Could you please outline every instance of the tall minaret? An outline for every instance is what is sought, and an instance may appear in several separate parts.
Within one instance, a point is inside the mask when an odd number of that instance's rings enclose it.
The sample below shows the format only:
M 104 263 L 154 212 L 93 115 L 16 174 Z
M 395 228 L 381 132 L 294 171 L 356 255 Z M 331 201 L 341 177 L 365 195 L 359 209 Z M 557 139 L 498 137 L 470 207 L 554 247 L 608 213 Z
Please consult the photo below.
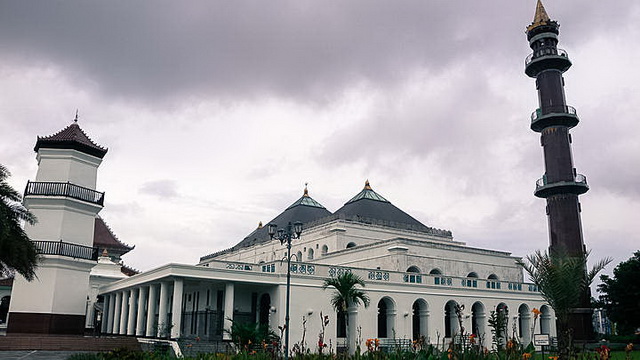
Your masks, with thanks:
M 35 225 L 26 225 L 25 232 L 40 250 L 42 258 L 36 271 L 36 278 L 29 282 L 17 274 L 12 291 L 7 333 L 83 334 L 91 268 L 96 265 L 98 253 L 93 244 L 95 218 L 103 206 L 103 193 L 96 191 L 97 170 L 107 150 L 94 143 L 78 126 L 77 116 L 72 124 L 54 135 L 38 138 L 34 149 L 37 154 L 38 168 L 35 181 L 27 183 L 24 196 L 24 205 L 39 219 Z
M 565 99 L 563 73 L 569 69 L 572 64 L 566 51 L 557 48 L 559 30 L 559 24 L 549 18 L 540 0 L 538 0 L 534 20 L 527 28 L 527 37 L 533 52 L 525 61 L 525 72 L 528 76 L 536 79 L 536 87 L 538 91 L 539 107 L 531 116 L 531 130 L 541 133 L 541 144 L 544 150 L 545 174 L 536 183 L 535 196 L 546 199 L 550 242 L 549 254 L 562 253 L 569 255 L 581 255 L 585 252 L 580 215 L 581 209 L 578 196 L 588 191 L 586 177 L 576 172 L 573 163 L 571 149 L 571 135 L 569 130 L 577 125 L 579 121 L 575 108 L 567 105 Z M 588 340 L 592 333 L 590 295 L 588 291 L 581 297 L 580 308 L 574 309 L 569 325 L 574 329 L 574 338 L 578 340 Z

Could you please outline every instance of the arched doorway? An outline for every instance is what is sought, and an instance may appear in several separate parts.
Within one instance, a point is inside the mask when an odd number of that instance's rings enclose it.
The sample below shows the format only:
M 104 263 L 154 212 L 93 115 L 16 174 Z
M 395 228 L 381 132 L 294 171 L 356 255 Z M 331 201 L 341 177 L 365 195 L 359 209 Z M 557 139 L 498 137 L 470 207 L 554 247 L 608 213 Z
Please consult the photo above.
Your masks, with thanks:
M 389 297 L 384 297 L 379 301 L 378 306 L 378 333 L 377 338 L 388 338 L 393 336 L 393 330 L 395 323 L 395 307 L 393 302 Z
M 543 305 L 540 309 L 541 313 L 540 318 L 540 333 L 543 334 L 550 334 L 551 332 L 551 312 L 549 306 L 545 305 Z
M 451 338 L 455 336 L 455 335 L 459 333 L 459 324 L 458 319 L 456 313 L 456 308 L 458 305 L 456 301 L 450 300 L 445 304 L 444 313 L 445 338 Z
M 526 304 L 521 304 L 518 309 L 518 334 L 521 340 L 521 343 L 525 344 L 529 344 L 531 340 L 531 321 L 530 323 L 531 318 L 531 314 L 529 308 Z
M 418 299 L 413 303 L 412 308 L 412 336 L 413 340 L 424 339 L 426 344 L 428 341 L 428 317 L 429 315 L 427 302 L 423 299 Z
M 505 303 L 499 303 L 496 308 L 496 315 L 499 321 L 505 325 L 501 328 L 496 329 L 496 338 L 499 346 L 506 346 L 506 340 L 509 327 L 509 309 Z
M 271 305 L 270 300 L 270 295 L 266 293 L 261 296 L 260 300 L 259 311 L 259 324 L 262 325 L 269 325 L 269 318 Z
M 472 306 L 471 312 L 472 318 L 472 333 L 482 338 L 485 333 L 485 327 L 486 317 L 484 305 L 480 302 L 475 302 Z

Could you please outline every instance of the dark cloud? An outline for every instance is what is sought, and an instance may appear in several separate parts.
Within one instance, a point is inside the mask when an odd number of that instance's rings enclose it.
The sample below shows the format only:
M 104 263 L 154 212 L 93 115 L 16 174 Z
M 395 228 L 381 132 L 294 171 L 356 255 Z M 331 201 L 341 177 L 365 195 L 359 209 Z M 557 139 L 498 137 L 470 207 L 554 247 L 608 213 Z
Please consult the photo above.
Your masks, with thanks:
M 526 47 L 522 31 L 533 15 L 534 3 L 503 0 L 459 3 L 454 2 L 416 1 L 401 2 L 343 1 L 318 2 L 306 1 L 231 1 L 123 1 L 95 1 L 3 1 L 0 5 L 0 48 L 5 59 L 36 64 L 53 64 L 65 69 L 67 75 L 87 87 L 95 87 L 105 96 L 130 101 L 178 101 L 185 96 L 246 97 L 268 93 L 321 101 L 334 96 L 347 86 L 362 79 L 379 84 L 394 83 L 418 67 L 437 71 L 453 61 L 472 58 L 481 53 L 486 55 L 478 61 L 501 62 L 510 56 L 524 57 L 520 48 L 503 45 L 521 43 Z M 572 34 L 568 38 L 583 39 L 601 25 L 600 21 L 628 15 L 635 2 L 623 1 L 613 3 L 569 1 L 549 4 L 551 14 L 560 14 L 563 22 L 571 23 Z M 579 21 L 584 14 L 600 20 L 594 24 Z M 606 26 L 615 27 L 618 22 L 607 22 Z

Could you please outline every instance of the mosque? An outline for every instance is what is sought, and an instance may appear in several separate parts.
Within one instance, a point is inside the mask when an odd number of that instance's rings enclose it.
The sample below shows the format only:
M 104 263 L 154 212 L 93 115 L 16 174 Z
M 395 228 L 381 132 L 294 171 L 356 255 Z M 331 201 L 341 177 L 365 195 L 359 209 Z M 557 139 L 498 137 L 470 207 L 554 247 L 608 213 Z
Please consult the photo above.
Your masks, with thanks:
M 515 263 L 519 259 L 508 252 L 477 248 L 455 239 L 450 231 L 428 226 L 394 205 L 368 182 L 334 213 L 315 200 L 306 187 L 301 196 L 263 227 L 262 223 L 231 248 L 202 256 L 197 264 L 170 263 L 140 274 L 120 264 L 120 256 L 134 248 L 119 241 L 98 213 L 102 210 L 105 194 L 96 190 L 97 171 L 107 150 L 91 140 L 76 122 L 52 136 L 38 137 L 35 148 L 39 167 L 34 181 L 27 184 L 23 203 L 41 220 L 25 229 L 44 255 L 36 279 L 29 283 L 18 275 L 13 285 L 8 322 L 8 333 L 81 334 L 91 328 L 107 334 L 154 338 L 197 338 L 208 341 L 230 341 L 229 330 L 234 322 L 264 324 L 277 332 L 287 321 L 290 343 L 300 342 L 306 333 L 307 346 L 314 350 L 317 334 L 325 331 L 325 342 L 353 349 L 373 337 L 385 342 L 406 343 L 421 338 L 432 343 L 448 341 L 464 330 L 491 341 L 488 319 L 492 312 L 506 314 L 509 334 L 528 344 L 534 334 L 556 334 L 555 315 L 534 284 L 525 282 L 522 269 Z M 539 0 L 535 17 L 527 32 L 533 52 L 525 61 L 526 74 L 536 78 L 541 102 L 550 94 L 562 100 L 561 105 L 542 103 L 532 117 L 531 128 L 547 137 L 547 145 L 577 124 L 576 110 L 564 104 L 562 74 L 571 64 L 565 51 L 557 49 L 557 22 L 551 21 Z M 363 278 L 371 306 L 350 306 L 346 312 L 337 312 L 330 304 L 331 289 L 322 289 L 325 279 L 337 277 L 348 272 Z M 536 187 L 536 196 L 547 198 L 555 215 L 554 204 L 574 201 L 588 189 L 585 178 L 572 173 L 569 179 L 557 178 L 550 167 Z M 552 236 L 553 246 L 561 246 L 563 239 Z M 541 310 L 539 321 L 534 321 L 533 308 Z M 554 148 L 545 149 L 545 156 L 553 157 Z M 328 315 L 329 325 L 323 330 L 323 317 Z M 550 223 L 566 226 L 550 218 Z

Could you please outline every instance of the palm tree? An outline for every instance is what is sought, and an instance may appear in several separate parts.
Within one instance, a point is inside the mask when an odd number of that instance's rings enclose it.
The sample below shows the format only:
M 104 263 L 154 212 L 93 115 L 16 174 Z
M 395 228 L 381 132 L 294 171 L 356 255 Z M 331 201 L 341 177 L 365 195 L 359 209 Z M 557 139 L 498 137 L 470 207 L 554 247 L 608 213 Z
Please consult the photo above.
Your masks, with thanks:
M 370 300 L 367 294 L 356 286 L 365 287 L 364 280 L 358 276 L 350 272 L 345 272 L 334 278 L 326 278 L 322 286 L 325 290 L 330 287 L 334 287 L 334 291 L 330 301 L 332 306 L 338 314 L 347 314 L 345 320 L 347 331 L 347 342 L 350 353 L 355 353 L 355 340 L 353 331 L 349 331 L 349 314 L 348 309 L 356 307 L 361 303 L 366 307 L 370 305 Z M 355 318 L 350 320 L 355 324 Z
M 559 355 L 564 359 L 568 358 L 571 345 L 571 329 L 569 329 L 569 316 L 573 308 L 578 307 L 582 298 L 598 273 L 612 261 L 609 257 L 599 261 L 589 270 L 587 270 L 588 251 L 581 256 L 572 256 L 559 252 L 554 252 L 550 255 L 537 250 L 534 254 L 526 256 L 526 262 L 521 260 L 517 263 L 523 267 L 530 277 L 532 282 L 536 284 L 542 296 L 554 310 L 557 318 Z
M 36 223 L 36 217 L 20 203 L 22 196 L 5 181 L 11 175 L 7 168 L 0 164 L 0 276 L 6 276 L 15 271 L 22 275 L 29 281 L 34 280 L 38 259 L 38 254 L 37 249 L 33 242 L 29 239 L 21 225 L 22 221 L 32 224 Z

